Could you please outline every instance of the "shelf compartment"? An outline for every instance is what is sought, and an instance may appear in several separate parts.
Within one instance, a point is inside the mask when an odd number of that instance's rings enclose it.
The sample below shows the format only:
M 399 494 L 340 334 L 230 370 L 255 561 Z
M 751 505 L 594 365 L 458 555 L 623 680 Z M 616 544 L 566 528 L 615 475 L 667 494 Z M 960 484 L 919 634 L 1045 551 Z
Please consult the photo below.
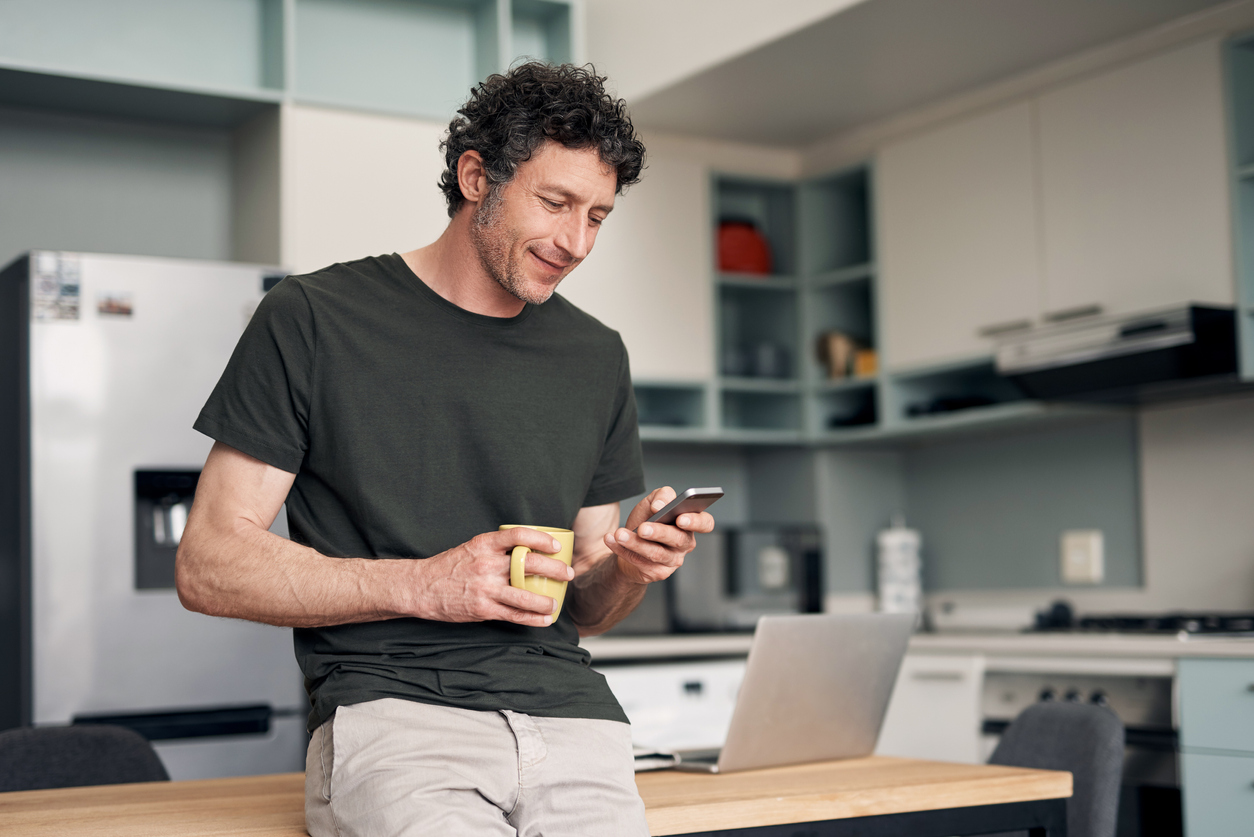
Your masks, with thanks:
M 872 260 L 870 193 L 870 175 L 867 167 L 859 167 L 805 183 L 800 190 L 803 252 L 803 269 L 809 274 L 824 274 L 867 264 Z
M 993 363 L 991 359 L 890 376 L 889 380 L 895 406 L 892 421 L 919 422 L 933 422 L 937 419 L 951 417 L 993 407 L 1027 401 L 1026 397 L 1013 382 L 997 374 Z
M 716 241 L 718 222 L 739 220 L 752 222 L 768 241 L 772 256 L 772 275 L 785 276 L 796 272 L 795 190 L 792 184 L 719 175 L 714 182 L 715 228 Z
M 757 290 L 793 291 L 797 290 L 797 281 L 791 276 L 771 276 L 752 274 L 723 272 L 718 275 L 718 283 L 723 287 Z
M 754 392 L 794 393 L 800 392 L 800 383 L 794 379 L 780 379 L 753 377 L 722 376 L 719 380 L 721 388 L 727 391 Z
M 694 427 L 677 427 L 654 425 L 639 425 L 639 436 L 642 442 L 707 443 L 721 441 L 713 435 L 709 429 Z
M 572 37 L 571 8 L 568 3 L 545 0 L 511 0 L 511 64 L 521 59 L 530 60 L 534 59 L 553 64 L 572 62 Z
M 638 420 L 642 430 L 647 427 L 652 429 L 665 431 L 703 429 L 706 424 L 705 411 L 705 388 L 700 385 L 660 383 L 635 383 L 634 388 L 638 414 Z
M 869 284 L 875 273 L 875 265 L 870 261 L 846 267 L 817 273 L 812 276 L 810 283 L 813 288 L 819 289 L 850 284 Z
M 821 361 L 821 345 L 825 335 L 833 332 L 845 335 L 863 349 L 875 349 L 878 343 L 875 325 L 874 296 L 870 282 L 854 282 L 826 286 L 809 292 L 805 309 L 807 327 L 808 361 L 810 371 L 817 380 L 844 380 L 839 378 L 832 379 L 825 363 Z
M 799 394 L 731 391 L 724 390 L 721 395 L 722 417 L 722 428 L 731 431 L 762 431 L 799 433 L 801 428 L 801 398 Z
M 231 2 L 204 2 L 200 0 L 127 0 L 107 3 L 96 0 L 28 0 L 6 10 L 6 24 L 0 27 L 0 64 L 51 73 L 150 83 L 163 87 L 188 87 L 261 92 L 283 89 L 283 0 L 235 0 Z
M 488 0 L 457 2 L 434 0 L 295 0 L 294 95 L 302 102 L 371 110 L 443 120 L 450 117 L 480 79 L 499 68 L 499 35 L 495 3 Z
M 18 107 L 58 111 L 91 116 L 120 117 L 168 124 L 204 127 L 236 127 L 263 111 L 277 106 L 283 96 L 278 91 L 225 91 L 157 86 L 87 75 L 70 75 L 10 67 L 0 67 L 0 104 Z
M 719 372 L 725 376 L 777 379 L 794 378 L 798 369 L 797 338 L 799 331 L 797 296 L 795 292 L 781 292 L 782 289 L 729 285 L 719 287 Z
M 862 377 L 849 377 L 842 379 L 825 379 L 819 382 L 815 388 L 816 393 L 821 394 L 831 392 L 837 392 L 876 386 L 877 376 L 864 376 Z
M 860 381 L 855 385 L 826 389 L 814 395 L 814 427 L 817 434 L 838 433 L 848 430 L 873 428 L 877 426 L 879 417 L 877 390 L 874 381 Z

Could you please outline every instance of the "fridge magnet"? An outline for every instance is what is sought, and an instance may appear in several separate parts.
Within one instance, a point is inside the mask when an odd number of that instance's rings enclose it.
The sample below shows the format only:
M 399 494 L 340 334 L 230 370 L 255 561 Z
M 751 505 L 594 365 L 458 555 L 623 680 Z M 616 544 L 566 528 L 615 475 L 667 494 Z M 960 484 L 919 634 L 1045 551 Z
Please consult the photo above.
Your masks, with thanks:
M 99 315 L 118 317 L 131 317 L 133 313 L 133 304 L 131 295 L 127 293 L 103 293 L 97 296 L 97 311 Z
M 78 258 L 74 255 L 43 251 L 32 254 L 34 265 L 31 287 L 32 320 L 79 320 L 80 290 L 80 275 Z

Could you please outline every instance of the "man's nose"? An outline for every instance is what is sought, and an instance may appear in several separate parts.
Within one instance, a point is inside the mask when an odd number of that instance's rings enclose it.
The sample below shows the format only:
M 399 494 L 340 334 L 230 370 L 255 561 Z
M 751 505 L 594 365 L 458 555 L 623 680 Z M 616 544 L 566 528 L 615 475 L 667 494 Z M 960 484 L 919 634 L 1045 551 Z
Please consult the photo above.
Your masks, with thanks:
M 585 258 L 591 249 L 593 241 L 593 235 L 590 225 L 583 218 L 573 214 L 562 221 L 554 241 L 555 245 L 567 252 L 573 260 L 579 261 Z

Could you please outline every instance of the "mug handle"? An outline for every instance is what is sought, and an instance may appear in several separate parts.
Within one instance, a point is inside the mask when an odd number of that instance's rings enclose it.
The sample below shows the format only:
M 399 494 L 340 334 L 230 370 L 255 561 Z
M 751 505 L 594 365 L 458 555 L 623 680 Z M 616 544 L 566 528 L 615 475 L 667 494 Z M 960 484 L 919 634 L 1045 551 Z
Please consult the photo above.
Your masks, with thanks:
M 520 589 L 525 589 L 524 585 L 525 573 L 525 557 L 531 550 L 528 546 L 519 545 L 514 547 L 511 554 L 510 573 L 510 582 L 511 586 Z

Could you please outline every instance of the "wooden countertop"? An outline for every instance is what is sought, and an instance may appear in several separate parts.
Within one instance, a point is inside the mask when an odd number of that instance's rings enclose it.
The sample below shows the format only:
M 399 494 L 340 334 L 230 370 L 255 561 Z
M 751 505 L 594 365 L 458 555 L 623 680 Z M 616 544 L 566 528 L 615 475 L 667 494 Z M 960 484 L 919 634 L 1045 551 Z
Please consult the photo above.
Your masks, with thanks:
M 683 834 L 696 831 L 741 828 L 1066 797 L 1072 794 L 1072 778 L 1070 773 L 985 765 L 970 765 L 876 756 L 721 775 L 664 772 L 637 774 L 637 784 L 645 803 L 651 835 Z
M 1142 635 L 1096 632 L 1088 633 L 954 632 L 915 634 L 910 640 L 909 653 L 974 653 L 995 656 L 1045 656 L 1079 658 L 1141 658 L 1167 661 L 1183 657 L 1219 657 L 1254 658 L 1254 637 L 1205 635 L 1178 637 L 1174 635 Z M 738 634 L 678 635 L 627 637 L 596 637 L 582 640 L 580 644 L 592 654 L 594 664 L 619 660 L 657 660 L 662 663 L 671 658 L 746 656 L 752 643 L 752 633 Z
M 1150 658 L 1173 659 L 1188 657 L 1214 657 L 1247 658 L 1254 657 L 1254 638 L 1245 636 L 1205 635 L 1122 634 L 1113 632 L 1041 633 L 949 633 L 917 634 L 910 639 L 910 652 L 971 652 L 1000 656 L 1037 656 Z
M 981 765 L 954 764 L 885 757 L 871 757 L 714 776 L 663 771 L 637 774 L 637 783 L 646 805 L 651 834 L 660 835 L 993 804 L 1070 797 L 1070 773 Z M 0 794 L 0 832 L 11 837 L 283 837 L 305 836 L 303 774 L 278 775 L 195 781 L 106 786 Z

